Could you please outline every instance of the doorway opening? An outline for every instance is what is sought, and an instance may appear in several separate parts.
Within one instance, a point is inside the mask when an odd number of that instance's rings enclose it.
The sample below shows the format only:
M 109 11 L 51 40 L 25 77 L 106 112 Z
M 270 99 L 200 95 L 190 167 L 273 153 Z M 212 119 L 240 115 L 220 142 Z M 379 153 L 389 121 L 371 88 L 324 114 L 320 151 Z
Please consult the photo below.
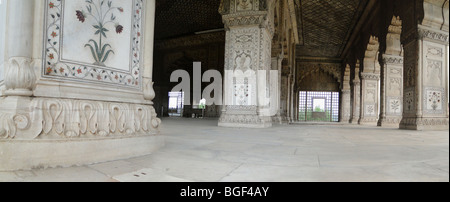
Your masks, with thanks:
M 169 104 L 168 111 L 169 117 L 181 117 L 183 116 L 184 104 L 184 92 L 169 92 Z
M 339 106 L 340 98 L 339 100 L 340 92 L 330 92 L 308 91 L 300 91 L 299 96 L 299 121 L 308 122 L 339 122 Z

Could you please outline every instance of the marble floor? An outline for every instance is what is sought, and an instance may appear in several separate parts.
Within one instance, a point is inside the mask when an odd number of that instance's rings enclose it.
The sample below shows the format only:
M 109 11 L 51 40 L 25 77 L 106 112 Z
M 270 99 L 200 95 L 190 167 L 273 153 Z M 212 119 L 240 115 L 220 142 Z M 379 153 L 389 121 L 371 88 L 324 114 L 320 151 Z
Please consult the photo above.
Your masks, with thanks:
M 117 182 L 235 182 L 330 182 L 390 181 L 398 182 L 434 181 L 449 182 L 449 131 L 430 132 L 407 131 L 366 126 L 338 125 L 297 125 L 275 126 L 269 129 L 238 129 L 217 127 L 217 120 L 179 119 L 163 119 L 162 133 L 166 136 L 166 146 L 153 155 L 77 167 L 9 172 L 0 172 L 0 181 L 51 182 L 77 182 L 82 181 Z

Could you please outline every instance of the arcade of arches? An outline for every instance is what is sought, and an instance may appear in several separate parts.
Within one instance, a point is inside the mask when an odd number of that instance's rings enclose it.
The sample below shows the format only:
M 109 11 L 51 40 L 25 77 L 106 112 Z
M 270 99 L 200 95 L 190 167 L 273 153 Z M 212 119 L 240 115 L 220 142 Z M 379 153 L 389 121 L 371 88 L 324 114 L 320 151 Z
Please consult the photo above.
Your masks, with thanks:
M 164 146 L 164 137 L 160 132 L 161 118 L 176 114 L 189 118 L 200 116 L 218 119 L 218 127 L 261 128 L 312 121 L 339 122 L 343 124 L 365 125 L 414 130 L 449 130 L 448 85 L 449 61 L 449 0 L 340 0 L 326 1 L 304 0 L 158 0 L 107 1 L 2 0 L 0 6 L 0 171 L 45 166 L 73 165 L 100 162 L 152 153 Z M 169 93 L 178 83 L 170 82 L 174 70 L 184 70 L 194 77 L 190 79 L 191 87 L 171 100 Z M 220 90 L 214 89 L 207 100 L 209 104 L 204 112 L 198 109 L 198 98 L 184 95 L 195 95 L 195 86 L 201 86 L 202 93 L 213 81 L 223 84 Z M 217 70 L 222 76 L 195 84 L 195 77 L 200 77 L 209 70 Z M 192 62 L 201 62 L 201 75 L 197 76 Z M 213 98 L 220 98 L 224 103 L 212 103 Z M 278 74 L 255 74 L 261 70 Z M 64 148 L 85 148 L 73 152 Z M 99 155 L 88 158 L 92 152 Z
M 269 127 L 274 124 L 292 123 L 308 120 L 302 117 L 302 111 L 314 111 L 313 106 L 301 102 L 301 91 L 322 92 L 336 92 L 340 93 L 339 106 L 339 117 L 336 122 L 418 130 L 437 129 L 448 129 L 448 1 L 371 1 L 367 0 L 355 1 L 350 0 L 326 2 L 303 0 L 250 1 L 230 0 L 214 2 L 158 1 L 156 17 L 156 29 L 155 74 L 161 75 L 155 84 L 156 95 L 155 107 L 160 115 L 168 117 L 168 93 L 177 83 L 170 83 L 170 73 L 177 69 L 184 69 L 192 74 L 192 61 L 202 61 L 202 72 L 213 69 L 222 73 L 224 80 L 224 106 L 211 105 L 207 107 L 205 117 L 220 117 L 219 125 L 229 127 Z M 226 97 L 239 96 L 236 80 L 227 80 L 226 70 L 237 71 L 240 67 L 236 59 L 243 53 L 247 53 L 252 61 L 251 70 L 279 70 L 278 80 L 279 88 L 271 89 L 251 88 L 259 85 L 248 82 L 248 89 L 255 98 L 241 105 Z M 187 118 L 196 113 L 195 108 L 197 104 L 195 98 L 191 98 L 192 105 L 184 106 L 183 113 Z M 261 96 L 268 93 L 278 97 L 268 106 L 261 104 Z M 178 14 L 185 17 L 174 19 L 170 17 Z M 275 115 L 268 115 L 266 111 L 276 111 Z M 325 111 L 331 112 L 331 108 L 324 107 Z M 194 12 L 198 8 L 205 12 Z M 208 83 L 201 85 L 206 88 Z

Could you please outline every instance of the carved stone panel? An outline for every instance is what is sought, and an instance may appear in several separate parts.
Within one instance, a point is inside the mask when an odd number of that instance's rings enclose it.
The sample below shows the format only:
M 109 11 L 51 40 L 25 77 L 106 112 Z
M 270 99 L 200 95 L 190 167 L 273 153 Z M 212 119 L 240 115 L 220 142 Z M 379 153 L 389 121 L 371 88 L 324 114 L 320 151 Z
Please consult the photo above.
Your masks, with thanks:
M 46 0 L 43 66 L 42 77 L 63 81 L 70 80 L 86 83 L 112 85 L 126 88 L 141 89 L 142 85 L 141 78 L 141 65 L 143 26 L 144 0 L 120 1 L 88 1 L 82 0 L 60 1 Z
M 440 88 L 437 88 L 429 87 L 424 89 L 424 102 L 423 100 L 424 105 L 424 109 L 425 113 L 432 114 L 444 114 L 444 111 L 445 107 L 444 107 L 445 100 L 446 95 L 444 89 Z
M 404 112 L 407 114 L 413 114 L 415 111 L 415 90 L 413 89 L 409 89 L 405 91 L 404 100 Z
M 365 116 L 376 116 L 376 109 L 377 107 L 375 105 L 371 104 L 366 104 L 365 107 Z
M 388 97 L 387 100 L 387 105 L 386 110 L 387 108 L 386 114 L 389 115 L 395 115 L 400 116 L 402 115 L 403 107 L 402 101 L 402 97 L 392 98 L 394 97 Z

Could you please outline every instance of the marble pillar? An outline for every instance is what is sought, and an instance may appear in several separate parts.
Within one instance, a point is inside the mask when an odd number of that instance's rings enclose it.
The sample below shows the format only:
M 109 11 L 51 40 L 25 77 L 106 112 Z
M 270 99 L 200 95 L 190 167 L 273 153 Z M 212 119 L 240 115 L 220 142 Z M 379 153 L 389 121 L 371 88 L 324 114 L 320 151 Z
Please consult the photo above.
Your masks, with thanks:
M 404 57 L 404 101 L 403 118 L 400 124 L 400 129 L 423 130 L 448 130 L 449 126 L 448 99 L 448 62 L 447 57 L 448 53 L 446 48 L 449 44 L 449 23 L 441 17 L 444 14 L 445 19 L 448 19 L 448 7 L 441 8 L 445 0 L 437 1 L 432 1 L 424 0 L 424 18 L 421 23 L 413 27 L 407 27 L 405 35 L 403 33 L 402 41 L 405 50 Z
M 272 122 L 281 124 L 285 123 L 285 117 L 283 117 L 283 113 L 282 104 L 283 101 L 282 96 L 282 66 L 283 54 L 281 54 L 277 57 L 272 57 L 272 70 L 273 70 L 277 71 L 277 75 L 278 77 L 277 81 L 277 85 L 273 85 L 271 92 L 275 92 L 271 94 L 271 99 L 273 99 L 270 104 L 275 106 L 271 107 L 271 108 L 275 110 L 272 114 L 277 114 L 273 116 L 272 117 Z
M 390 25 L 386 40 L 386 51 L 382 59 L 383 63 L 381 81 L 380 118 L 379 116 L 378 126 L 398 128 L 402 118 L 403 104 L 403 48 L 401 44 L 400 37 L 402 29 L 402 22 L 399 17 L 394 16 Z
M 378 108 L 379 98 L 379 94 L 380 66 L 378 61 L 379 45 L 378 38 L 371 36 L 369 41 L 365 55 L 364 62 L 363 70 L 361 73 L 361 93 L 360 114 L 360 118 L 358 123 L 362 125 L 377 125 L 379 114 Z
M 8 41 L 6 46 L 7 60 L 5 67 L 5 89 L 6 87 L 5 95 L 10 96 L 22 96 L 29 97 L 33 95 L 32 91 L 36 80 L 35 72 L 32 66 L 33 42 L 33 28 L 34 10 L 35 0 L 18 0 L 16 1 L 8 1 L 8 7 L 9 13 L 7 25 L 7 36 Z
M 289 113 L 288 114 L 289 98 L 289 81 L 288 81 L 290 70 L 288 65 L 282 64 L 285 62 L 282 62 L 281 80 L 280 84 L 281 82 L 280 105 L 280 111 L 281 109 L 280 115 L 282 119 L 282 123 L 286 125 L 289 121 L 288 117 Z
M 147 84 L 151 84 L 154 22 L 155 0 L 110 1 L 107 5 L 97 1 L 13 0 L 9 0 L 7 20 L 5 80 L 0 86 L 4 91 L 0 100 L 0 171 L 22 170 L 27 169 L 90 164 L 151 154 L 164 145 L 164 137 L 158 132 L 161 121 L 157 117 L 151 101 L 155 95 Z M 106 37 L 99 39 L 85 15 L 90 6 L 101 7 L 121 19 L 121 24 L 108 23 Z M 107 54 L 102 56 L 89 49 L 98 38 Z M 131 42 L 128 48 L 121 48 L 120 44 Z M 118 64 L 114 61 L 131 61 Z M 103 65 L 98 63 L 101 56 Z M 124 71 L 116 71 L 116 66 Z M 89 39 L 83 40 L 86 35 Z
M 361 107 L 359 124 L 364 125 L 376 125 L 378 120 L 378 103 L 379 99 L 378 92 L 378 86 L 380 79 L 380 74 L 365 73 L 361 73 Z
M 383 70 L 381 90 L 380 118 L 377 126 L 387 127 L 391 127 L 398 128 L 402 118 L 403 104 L 403 56 L 383 55 Z
M 155 20 L 156 0 L 151 0 L 147 1 L 146 17 L 147 20 L 145 30 L 146 35 L 144 41 L 145 45 L 144 55 L 145 53 L 144 60 L 144 66 L 146 67 L 143 74 L 144 94 L 145 99 L 151 102 L 155 98 L 156 94 L 153 87 L 154 83 L 152 78 L 153 72 L 153 67 L 154 45 L 154 40 Z
M 244 2 L 245 4 L 232 1 L 222 1 L 220 9 L 226 29 L 225 56 L 224 95 L 225 101 L 221 116 L 218 125 L 224 127 L 237 127 L 264 128 L 272 126 L 272 111 L 270 102 L 271 88 L 270 81 L 273 79 L 270 73 L 271 67 L 271 48 L 274 29 L 273 18 L 274 20 L 274 1 L 270 0 L 252 0 Z
M 351 97 L 350 74 L 350 65 L 347 65 L 345 69 L 344 77 L 341 92 L 340 121 L 342 123 L 349 123 L 351 118 Z
M 4 81 L 4 72 L 5 52 L 5 44 L 6 24 L 6 14 L 7 8 L 6 1 L 2 1 L 0 4 L 0 97 L 4 96 L 3 95 L 4 87 L 3 83 Z
M 358 124 L 359 118 L 360 120 L 360 115 L 361 89 L 360 70 L 360 63 L 358 60 L 355 67 L 355 77 L 352 83 L 352 96 L 353 100 L 352 105 L 352 116 L 350 122 L 350 123 L 354 124 Z

